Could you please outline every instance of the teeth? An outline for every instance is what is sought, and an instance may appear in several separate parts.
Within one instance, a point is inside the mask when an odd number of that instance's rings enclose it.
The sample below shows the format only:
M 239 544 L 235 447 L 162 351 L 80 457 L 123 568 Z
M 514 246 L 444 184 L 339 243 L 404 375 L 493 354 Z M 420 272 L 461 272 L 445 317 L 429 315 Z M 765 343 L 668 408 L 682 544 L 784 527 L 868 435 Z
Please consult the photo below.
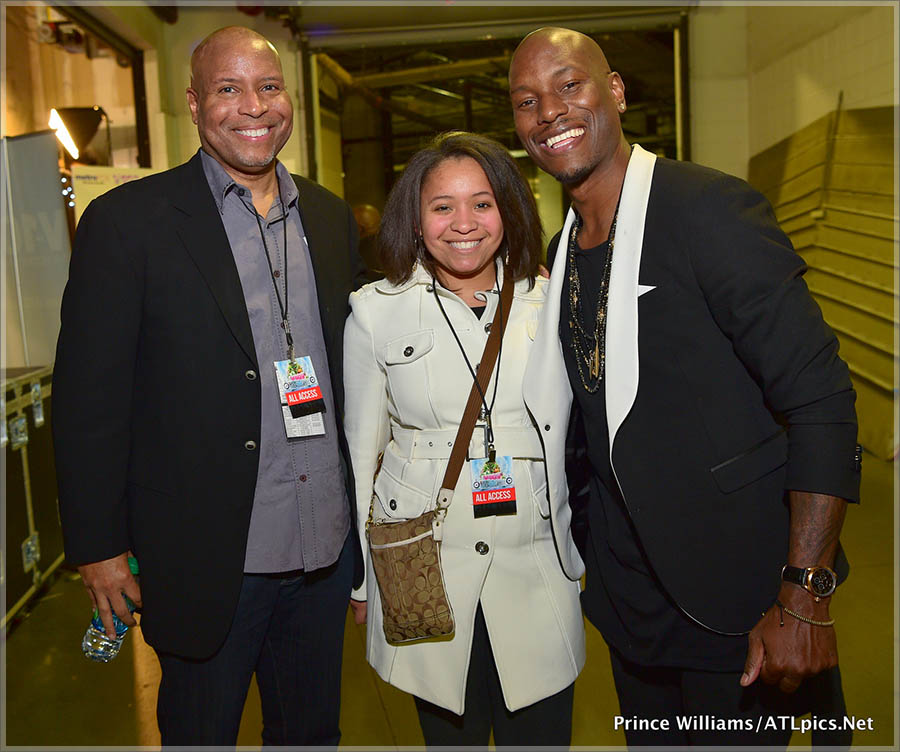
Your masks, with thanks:
M 574 128 L 557 135 L 551 137 L 546 140 L 546 145 L 551 148 L 554 148 L 556 144 L 568 139 L 577 137 L 585 133 L 584 128 Z
M 256 137 L 265 135 L 269 129 L 267 126 L 266 128 L 251 129 L 243 130 L 236 130 L 239 134 L 251 137 Z
M 478 245 L 479 241 L 451 241 L 450 244 L 453 248 L 461 250 L 465 250 L 473 248 Z

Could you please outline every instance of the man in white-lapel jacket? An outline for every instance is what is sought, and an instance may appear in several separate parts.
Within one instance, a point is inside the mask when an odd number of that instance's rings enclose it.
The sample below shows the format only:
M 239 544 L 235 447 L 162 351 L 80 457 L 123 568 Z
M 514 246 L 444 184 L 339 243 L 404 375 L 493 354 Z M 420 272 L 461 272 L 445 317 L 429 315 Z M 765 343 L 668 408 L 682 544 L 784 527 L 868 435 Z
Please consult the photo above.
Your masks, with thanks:
M 547 28 L 534 31 L 520 44 L 510 66 L 510 90 L 517 133 L 532 158 L 565 186 L 573 202 L 563 229 L 550 245 L 551 282 L 541 326 L 543 336 L 559 335 L 584 444 L 589 465 L 586 613 L 608 642 L 628 744 L 787 745 L 791 725 L 766 720 L 810 711 L 811 694 L 819 692 L 815 713 L 842 715 L 835 632 L 828 608 L 832 593 L 849 569 L 837 540 L 848 501 L 858 501 L 860 450 L 856 442 L 855 395 L 836 340 L 801 279 L 806 267 L 778 226 L 768 202 L 744 182 L 710 169 L 658 158 L 625 140 L 619 117 L 626 107 L 624 83 L 592 39 L 571 30 Z

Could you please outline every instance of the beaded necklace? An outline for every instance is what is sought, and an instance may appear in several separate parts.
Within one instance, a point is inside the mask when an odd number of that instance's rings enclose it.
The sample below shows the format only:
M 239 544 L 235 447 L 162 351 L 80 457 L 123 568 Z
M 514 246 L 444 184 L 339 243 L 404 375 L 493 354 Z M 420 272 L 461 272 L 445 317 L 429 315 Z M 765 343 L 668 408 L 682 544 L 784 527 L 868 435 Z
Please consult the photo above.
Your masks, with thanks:
M 575 354 L 575 360 L 582 383 L 587 392 L 594 393 L 598 390 L 605 374 L 605 337 L 609 286 L 619 206 L 617 202 L 608 240 L 608 248 L 596 304 L 596 313 L 592 332 L 587 332 L 582 323 L 585 319 L 580 279 L 575 258 L 575 250 L 577 246 L 577 236 L 583 222 L 581 216 L 576 214 L 570 233 L 568 243 L 569 315 L 569 322 Z

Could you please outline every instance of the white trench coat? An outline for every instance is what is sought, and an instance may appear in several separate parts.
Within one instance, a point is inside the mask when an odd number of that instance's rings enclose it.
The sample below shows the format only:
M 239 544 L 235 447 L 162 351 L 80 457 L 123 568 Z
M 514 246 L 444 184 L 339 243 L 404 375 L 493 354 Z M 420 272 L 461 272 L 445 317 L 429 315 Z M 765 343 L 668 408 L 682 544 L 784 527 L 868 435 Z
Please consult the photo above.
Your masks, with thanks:
M 376 518 L 412 518 L 433 507 L 472 381 L 456 341 L 434 298 L 430 275 L 419 265 L 409 281 L 396 287 L 384 280 L 367 285 L 350 296 L 351 312 L 345 331 L 345 427 L 353 465 L 361 542 L 366 555 L 366 580 L 352 597 L 368 601 L 367 659 L 385 682 L 462 715 L 476 606 L 480 599 L 507 709 L 514 712 L 568 687 L 578 675 L 585 661 L 585 639 L 579 596 L 583 563 L 572 541 L 564 471 L 564 443 L 572 397 L 556 332 L 540 332 L 538 324 L 549 281 L 539 277 L 531 291 L 527 279 L 516 284 L 511 314 L 502 344 L 498 387 L 492 413 L 497 454 L 512 456 L 517 500 L 517 514 L 474 518 L 469 465 L 464 465 L 445 521 L 441 554 L 446 587 L 457 624 L 452 640 L 390 647 L 384 639 L 380 600 L 365 533 L 377 456 L 384 449 L 384 462 L 374 487 Z M 439 286 L 438 294 L 473 367 L 479 361 L 487 339 L 485 324 L 493 320 L 500 295 L 487 292 L 486 310 L 480 321 L 462 299 Z M 469 456 L 484 456 L 482 431 L 476 426 Z M 490 404 L 496 369 L 486 394 Z

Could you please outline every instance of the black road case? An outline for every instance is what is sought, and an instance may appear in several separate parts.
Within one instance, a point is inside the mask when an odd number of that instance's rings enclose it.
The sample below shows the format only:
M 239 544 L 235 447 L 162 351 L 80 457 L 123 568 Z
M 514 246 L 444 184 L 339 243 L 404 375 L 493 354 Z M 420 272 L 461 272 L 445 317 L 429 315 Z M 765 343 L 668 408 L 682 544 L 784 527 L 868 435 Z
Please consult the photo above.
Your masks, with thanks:
M 2 381 L 3 420 L 0 441 L 3 445 L 1 476 L 5 479 L 2 501 L 3 516 L 2 555 L 0 559 L 0 584 L 5 595 L 2 622 L 3 629 L 64 560 L 61 528 L 58 513 L 56 478 L 50 426 L 51 411 L 52 367 L 9 368 L 1 373 Z

